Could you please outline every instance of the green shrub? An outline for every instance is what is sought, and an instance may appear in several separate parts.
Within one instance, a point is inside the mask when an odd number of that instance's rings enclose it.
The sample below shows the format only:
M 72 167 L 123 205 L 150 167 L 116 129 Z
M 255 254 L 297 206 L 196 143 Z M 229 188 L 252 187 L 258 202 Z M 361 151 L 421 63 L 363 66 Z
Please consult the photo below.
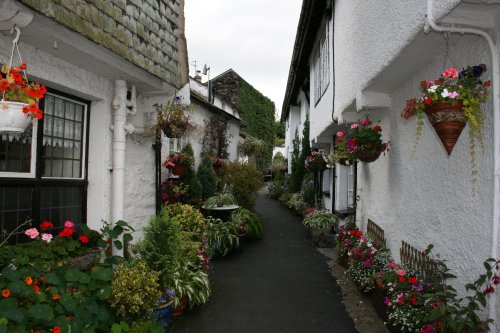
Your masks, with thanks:
M 260 217 L 255 213 L 245 208 L 241 208 L 232 213 L 231 219 L 234 225 L 238 228 L 244 227 L 245 232 L 247 237 L 251 238 L 255 238 L 260 237 L 263 233 L 263 225 Z
M 305 211 L 308 205 L 304 202 L 302 194 L 299 192 L 295 193 L 294 193 L 286 203 L 287 207 L 291 209 L 294 213 L 298 215 L 302 215 Z
M 335 228 L 338 224 L 338 216 L 326 210 L 317 210 L 312 213 L 308 215 L 304 218 L 303 223 L 306 227 L 313 229 L 322 230 L 331 227 Z
M 142 261 L 132 265 L 122 264 L 115 268 L 111 285 L 112 290 L 109 302 L 111 306 L 121 318 L 127 322 L 132 323 L 142 318 L 146 314 L 151 314 L 158 301 L 161 294 L 158 281 L 159 273 L 151 270 Z
M 135 249 L 139 256 L 147 265 L 151 269 L 160 273 L 159 281 L 161 290 L 169 289 L 173 284 L 173 275 L 176 267 L 180 259 L 184 241 L 180 224 L 168 214 L 166 206 L 164 206 L 159 214 L 151 217 L 148 225 L 144 229 L 144 239 L 140 242 L 136 244 Z
M 202 200 L 205 200 L 210 197 L 214 195 L 217 187 L 217 176 L 214 171 L 212 166 L 212 162 L 209 155 L 205 154 L 203 157 L 201 162 L 198 168 L 198 175 L 197 173 L 198 178 L 201 183 L 202 187 Z
M 211 291 L 208 274 L 198 268 L 198 264 L 192 262 L 186 261 L 184 262 L 180 262 L 176 268 L 173 277 L 175 293 L 174 300 L 174 306 L 179 306 L 181 299 L 188 299 L 190 308 L 204 305 L 209 299 L 211 295 Z
M 196 205 L 201 202 L 202 192 L 202 186 L 196 172 L 192 168 L 187 168 L 185 174 L 180 177 L 183 183 L 188 186 L 188 198 L 187 202 L 192 203 Z M 192 147 L 189 142 L 182 150 L 182 152 L 186 153 L 192 156 L 194 161 L 194 155 Z
M 209 218 L 206 220 L 207 226 L 208 242 L 209 250 L 209 254 L 212 256 L 218 254 L 222 256 L 226 256 L 230 251 L 238 245 L 239 241 L 239 234 L 237 229 L 234 224 L 223 221 L 219 219 Z
M 177 204 L 168 205 L 163 208 L 162 213 L 167 215 L 180 226 L 183 231 L 187 232 L 191 239 L 196 241 L 200 241 L 205 235 L 205 222 L 203 216 L 199 210 L 190 205 L 177 203 Z
M 255 166 L 249 163 L 239 163 L 235 162 L 233 163 L 228 163 L 221 176 L 222 183 L 229 185 L 238 203 L 245 208 L 252 209 L 255 203 L 255 193 L 262 185 L 261 179 L 262 175 L 256 168 Z
M 314 186 L 314 181 L 304 181 L 303 185 L 302 186 L 302 193 L 304 202 L 310 207 L 314 207 L 315 205 L 315 200 L 316 194 Z

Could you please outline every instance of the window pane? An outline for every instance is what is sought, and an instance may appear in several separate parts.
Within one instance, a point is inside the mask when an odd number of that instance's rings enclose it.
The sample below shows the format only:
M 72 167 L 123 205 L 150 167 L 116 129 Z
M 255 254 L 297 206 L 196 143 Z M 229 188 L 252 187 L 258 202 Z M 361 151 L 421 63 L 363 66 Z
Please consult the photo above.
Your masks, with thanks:
M 41 221 L 46 220 L 50 221 L 54 224 L 55 228 L 62 228 L 65 221 L 71 221 L 75 223 L 75 225 L 82 223 L 83 187 L 70 187 L 48 186 L 41 188 L 41 197 L 44 198 L 41 202 L 41 212 L 40 219 Z
M 29 173 L 31 164 L 31 148 L 33 127 L 31 123 L 27 128 L 24 133 L 18 134 L 14 134 L 0 133 L 0 171 L 7 172 L 16 172 Z
M 43 177 L 56 177 L 81 178 L 81 171 L 82 155 L 81 150 L 83 146 L 83 122 L 85 109 L 82 104 L 64 99 L 57 96 L 50 96 L 51 99 L 46 101 L 50 105 L 45 113 L 44 130 L 42 153 Z
M 28 187 L 0 186 L 0 221 L 1 231 L 3 235 L 7 235 L 14 230 L 27 219 L 32 215 L 32 189 Z M 15 243 L 19 241 L 26 240 L 23 233 L 24 229 L 17 231 L 9 241 L 11 243 Z

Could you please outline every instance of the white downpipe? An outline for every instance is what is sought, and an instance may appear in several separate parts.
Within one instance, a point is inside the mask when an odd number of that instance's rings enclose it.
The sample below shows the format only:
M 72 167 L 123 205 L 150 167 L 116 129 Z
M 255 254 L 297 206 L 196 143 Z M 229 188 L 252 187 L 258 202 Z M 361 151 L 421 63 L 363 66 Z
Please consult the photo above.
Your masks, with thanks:
M 124 194 L 125 170 L 126 130 L 125 132 L 127 109 L 127 88 L 125 80 L 115 80 L 115 84 L 113 104 L 114 119 L 113 126 L 113 160 L 112 183 L 112 210 L 111 214 L 113 223 L 124 219 Z M 116 249 L 113 245 L 112 253 L 115 255 L 123 256 L 123 250 Z
M 494 182 L 493 205 L 493 219 L 492 228 L 491 251 L 491 257 L 496 258 L 498 254 L 498 247 L 500 223 L 500 145 L 500 86 L 499 77 L 500 73 L 499 68 L 500 65 L 498 48 L 492 37 L 486 32 L 482 30 L 471 28 L 443 27 L 436 24 L 433 15 L 433 8 L 434 0 L 427 0 L 427 24 L 426 29 L 429 27 L 438 32 L 446 32 L 466 34 L 474 34 L 483 37 L 487 42 L 490 49 L 492 60 L 492 95 L 494 123 Z M 489 317 L 496 322 L 497 317 L 496 308 L 496 297 L 494 293 L 489 299 Z M 491 332 L 496 333 L 496 327 L 493 326 Z

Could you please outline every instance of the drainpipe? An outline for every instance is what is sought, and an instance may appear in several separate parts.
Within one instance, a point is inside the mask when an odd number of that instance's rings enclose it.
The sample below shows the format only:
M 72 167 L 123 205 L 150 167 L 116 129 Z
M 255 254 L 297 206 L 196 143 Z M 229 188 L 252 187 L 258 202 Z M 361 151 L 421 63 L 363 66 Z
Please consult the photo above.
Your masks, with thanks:
M 125 131 L 127 110 L 127 88 L 125 80 L 115 80 L 115 84 L 113 104 L 114 120 L 112 128 L 113 132 L 113 143 L 112 147 L 113 153 L 112 190 L 112 211 L 111 213 L 112 223 L 116 223 L 116 222 L 124 219 L 124 193 L 125 169 L 126 129 Z M 123 248 L 120 250 L 113 246 L 112 251 L 113 255 L 123 256 Z
M 499 54 L 497 46 L 492 37 L 486 32 L 482 30 L 473 28 L 463 28 L 438 26 L 435 22 L 433 15 L 433 8 L 434 0 L 427 0 L 427 21 L 425 31 L 429 31 L 429 27 L 438 32 L 445 32 L 465 34 L 474 34 L 483 37 L 487 42 L 490 49 L 492 61 L 492 95 L 493 105 L 494 127 L 494 182 L 493 205 L 493 219 L 492 228 L 491 251 L 491 257 L 496 258 L 498 254 L 498 243 L 500 224 L 500 145 L 500 83 L 498 79 L 500 74 L 499 65 Z M 493 293 L 489 299 L 489 317 L 496 322 L 497 317 L 496 308 L 496 297 Z M 491 332 L 494 333 L 498 330 L 493 326 Z

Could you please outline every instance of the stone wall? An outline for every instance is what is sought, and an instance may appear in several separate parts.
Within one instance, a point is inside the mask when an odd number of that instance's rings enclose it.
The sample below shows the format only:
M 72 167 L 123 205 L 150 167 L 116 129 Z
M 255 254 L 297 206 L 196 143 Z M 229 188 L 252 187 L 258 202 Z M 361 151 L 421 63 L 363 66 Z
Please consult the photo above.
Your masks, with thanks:
M 182 68 L 187 68 L 187 64 L 184 35 L 184 17 L 183 12 L 184 0 L 19 0 L 19 1 L 70 29 L 75 31 L 92 41 L 107 48 L 121 57 L 178 88 L 186 83 L 186 75 L 181 75 Z
M 215 78 L 212 82 L 214 91 L 223 96 L 224 100 L 225 99 L 242 111 L 240 103 L 240 78 L 237 73 L 232 70 L 229 70 Z

